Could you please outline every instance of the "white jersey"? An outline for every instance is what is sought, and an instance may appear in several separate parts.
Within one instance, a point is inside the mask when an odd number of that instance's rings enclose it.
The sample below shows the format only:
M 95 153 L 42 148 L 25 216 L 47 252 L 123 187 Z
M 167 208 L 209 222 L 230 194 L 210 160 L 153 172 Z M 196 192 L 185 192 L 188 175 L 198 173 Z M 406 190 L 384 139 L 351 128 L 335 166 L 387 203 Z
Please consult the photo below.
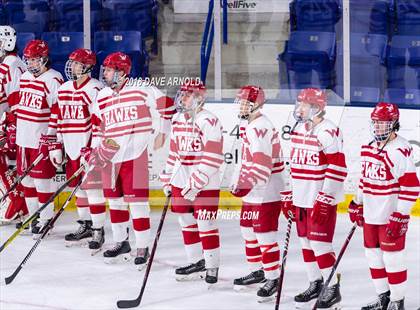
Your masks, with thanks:
M 363 145 L 361 151 L 361 175 L 356 202 L 364 204 L 364 218 L 366 223 L 371 224 L 387 224 L 390 216 L 395 210 L 403 214 L 409 214 L 411 209 L 419 196 L 420 187 L 412 155 L 412 148 L 408 141 L 398 135 L 394 140 L 388 142 L 381 153 L 376 143 L 372 145 Z
M 211 190 L 220 189 L 220 178 L 219 169 L 223 162 L 223 140 L 222 127 L 218 118 L 212 113 L 207 110 L 203 109 L 196 114 L 194 119 L 183 113 L 178 113 L 174 118 L 172 123 L 169 154 L 164 171 L 171 176 L 170 184 L 179 188 L 184 188 L 191 178 L 194 171 L 200 171 L 201 175 L 205 175 L 209 182 L 202 188 L 205 190 Z
M 325 119 L 312 129 L 307 130 L 306 124 L 299 124 L 292 133 L 291 142 L 290 165 L 291 163 L 291 181 L 293 196 L 293 204 L 298 207 L 305 208 L 312 208 L 319 192 L 322 192 L 335 198 L 335 203 L 341 202 L 344 198 L 344 182 L 347 175 L 347 170 L 343 148 L 343 140 L 342 135 L 338 127 L 329 120 Z
M 261 115 L 246 125 L 245 131 L 242 137 L 243 141 L 241 162 L 240 177 L 252 178 L 256 184 L 248 194 L 241 199 L 245 202 L 257 204 L 271 202 L 280 201 L 280 192 L 285 190 L 286 186 L 285 167 L 282 158 L 282 153 L 279 136 L 279 133 L 270 120 L 265 115 Z
M 114 139 L 120 148 L 112 159 L 113 164 L 131 160 L 137 158 L 144 152 L 148 145 L 152 132 L 152 118 L 150 109 L 155 109 L 160 115 L 160 132 L 168 134 L 170 130 L 171 118 L 175 112 L 175 108 L 172 100 L 167 97 L 159 90 L 152 86 L 148 86 L 128 85 L 126 81 L 125 84 L 119 92 L 114 92 L 110 87 L 106 87 L 99 92 L 93 111 L 93 136 L 97 142 L 99 137 Z M 97 146 L 95 141 L 91 146 Z
M 53 69 L 49 69 L 38 77 L 34 77 L 28 70 L 21 76 L 20 85 L 20 100 L 17 109 L 17 130 L 16 143 L 20 146 L 34 149 L 38 148 L 41 135 L 47 133 L 49 121 L 51 113 L 51 109 L 57 98 L 57 91 L 59 87 L 63 82 L 62 75 Z
M 91 117 L 93 104 L 96 100 L 99 91 L 103 88 L 103 84 L 94 78 L 89 78 L 78 87 L 75 81 L 69 81 L 60 86 L 58 90 L 57 103 L 53 105 L 49 126 L 49 134 L 53 134 L 56 132 L 58 141 L 62 141 L 66 153 L 70 159 L 75 160 L 79 158 L 81 148 L 91 145 L 92 131 L 92 126 Z
M 17 55 L 13 54 L 10 54 L 5 57 L 3 61 L 0 65 L 0 116 L 9 109 L 14 110 L 19 102 L 19 85 L 20 79 L 22 75 L 26 70 L 25 65 L 21 59 Z

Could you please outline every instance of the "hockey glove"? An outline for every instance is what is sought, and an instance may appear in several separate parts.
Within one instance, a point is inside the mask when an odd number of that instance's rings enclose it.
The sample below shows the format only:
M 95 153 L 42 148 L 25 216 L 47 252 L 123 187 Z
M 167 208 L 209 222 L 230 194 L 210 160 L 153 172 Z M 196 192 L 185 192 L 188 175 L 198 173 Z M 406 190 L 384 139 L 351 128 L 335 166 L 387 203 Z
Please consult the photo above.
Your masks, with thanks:
M 292 219 L 292 221 L 295 221 L 296 217 L 296 208 L 293 204 L 292 199 L 292 192 L 290 191 L 280 192 L 280 197 L 281 209 L 286 219 Z
M 393 212 L 390 216 L 388 225 L 387 226 L 387 232 L 388 236 L 389 236 L 396 239 L 401 237 L 405 235 L 408 229 L 408 224 L 410 219 L 410 215 L 404 215 L 399 212 Z
M 51 142 L 49 145 L 49 156 L 50 160 L 52 163 L 57 169 L 61 167 L 63 163 L 64 160 L 63 155 L 63 144 L 60 142 Z
M 84 166 L 85 168 L 85 170 L 87 170 L 89 165 L 89 161 L 93 150 L 91 147 L 82 147 L 80 151 L 80 164 Z
M 190 201 L 194 201 L 199 193 L 209 182 L 209 177 L 203 172 L 199 170 L 195 170 L 197 171 L 193 171 L 187 184 L 181 192 L 181 194 L 184 198 L 185 199 Z
M 359 227 L 362 227 L 364 223 L 363 210 L 363 206 L 359 204 L 357 204 L 352 200 L 349 205 L 348 210 L 349 215 L 350 219 L 351 222 L 354 223 L 356 222 Z
M 255 184 L 252 178 L 247 176 L 245 176 L 240 178 L 237 184 L 231 191 L 231 193 L 235 196 L 239 198 L 241 198 L 249 194 L 253 188 Z
M 92 165 L 96 167 L 103 168 L 109 163 L 118 151 L 120 147 L 114 140 L 110 139 L 105 139 L 107 140 L 103 140 L 100 146 L 94 149 L 88 148 L 82 148 L 83 152 L 83 162 L 88 164 L 90 166 Z
M 44 157 L 47 157 L 49 154 L 49 147 L 50 143 L 55 142 L 56 142 L 56 136 L 52 135 L 41 134 L 41 137 L 39 141 L 39 153 L 42 153 Z
M 313 223 L 317 223 L 321 225 L 322 225 L 328 222 L 329 218 L 336 212 L 336 206 L 334 202 L 334 197 L 333 197 L 322 192 L 319 192 L 319 193 L 316 198 L 312 211 L 312 219 Z
M 161 181 L 163 185 L 163 191 L 166 197 L 167 197 L 171 196 L 172 192 L 170 182 L 171 178 L 171 174 L 165 172 L 167 171 L 163 170 L 159 176 L 160 183 Z

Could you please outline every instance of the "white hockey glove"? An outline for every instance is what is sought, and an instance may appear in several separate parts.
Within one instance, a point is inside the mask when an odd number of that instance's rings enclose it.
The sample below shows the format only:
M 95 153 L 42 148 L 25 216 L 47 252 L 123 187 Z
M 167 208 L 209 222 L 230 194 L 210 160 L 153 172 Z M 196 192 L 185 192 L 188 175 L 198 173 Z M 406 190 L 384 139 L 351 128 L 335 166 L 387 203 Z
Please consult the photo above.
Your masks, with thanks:
M 48 146 L 50 160 L 56 169 L 60 168 L 63 164 L 64 160 L 63 151 L 63 144 L 60 142 L 51 142 Z
M 206 173 L 199 171 L 201 170 L 195 170 L 191 175 L 189 181 L 182 191 L 181 190 L 181 194 L 184 198 L 185 199 L 190 201 L 194 201 L 199 193 L 209 182 L 209 178 Z
M 163 191 L 166 197 L 168 197 L 172 195 L 171 185 L 170 184 L 171 174 L 165 172 L 167 171 L 163 170 L 160 174 L 159 176 L 159 180 L 162 182 L 163 186 Z

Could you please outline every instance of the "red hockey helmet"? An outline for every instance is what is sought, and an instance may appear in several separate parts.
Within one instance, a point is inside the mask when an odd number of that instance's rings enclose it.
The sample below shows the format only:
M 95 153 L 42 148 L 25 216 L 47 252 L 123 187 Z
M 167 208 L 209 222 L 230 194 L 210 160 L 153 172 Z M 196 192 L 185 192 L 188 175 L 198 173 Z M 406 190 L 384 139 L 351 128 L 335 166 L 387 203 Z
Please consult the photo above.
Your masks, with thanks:
M 88 49 L 80 48 L 74 51 L 70 54 L 69 59 L 86 65 L 93 66 L 96 64 L 96 56 L 94 52 Z
M 390 103 L 381 102 L 376 105 L 371 114 L 371 132 L 375 140 L 379 142 L 387 140 L 390 136 L 393 131 L 398 131 L 399 127 L 399 110 L 397 105 Z
M 129 75 L 129 74 L 131 70 L 131 60 L 129 56 L 121 52 L 114 52 L 116 53 L 109 54 L 105 59 L 103 62 L 103 67 L 106 67 L 111 68 L 118 71 L 123 71 L 125 75 Z
M 264 91 L 261 87 L 252 85 L 246 85 L 241 88 L 238 92 L 236 96 L 235 103 L 240 105 L 239 118 L 245 119 L 249 119 L 250 115 L 255 112 L 262 107 L 266 100 Z
M 28 59 L 31 58 L 39 58 L 48 57 L 49 51 L 49 50 L 48 46 L 46 42 L 42 40 L 31 40 L 26 46 L 24 49 L 23 54 L 24 58 Z
M 312 88 L 307 88 L 302 90 L 301 90 L 297 98 L 298 103 L 299 102 L 303 102 L 318 106 L 320 110 L 324 110 L 326 106 L 327 102 L 327 97 L 326 92 L 320 89 Z
M 399 110 L 397 105 L 392 103 L 380 102 L 375 107 L 371 114 L 371 119 L 377 121 L 398 121 L 399 119 Z
M 196 109 L 204 104 L 206 98 L 207 90 L 205 86 L 201 80 L 195 79 L 188 79 L 180 88 L 177 93 L 175 99 L 175 104 L 178 112 L 192 112 L 196 111 Z

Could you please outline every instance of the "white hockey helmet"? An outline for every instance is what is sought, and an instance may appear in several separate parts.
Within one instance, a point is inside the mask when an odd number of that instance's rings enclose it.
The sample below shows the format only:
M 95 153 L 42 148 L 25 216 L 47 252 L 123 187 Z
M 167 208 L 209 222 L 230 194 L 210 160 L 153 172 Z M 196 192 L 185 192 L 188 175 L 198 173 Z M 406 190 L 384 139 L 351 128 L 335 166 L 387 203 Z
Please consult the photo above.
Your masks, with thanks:
M 17 37 L 16 36 L 16 32 L 14 28 L 10 26 L 6 25 L 6 26 L 2 25 L 1 27 L 0 25 L 0 56 L 4 56 L 5 52 L 10 52 L 14 50 L 16 46 Z

